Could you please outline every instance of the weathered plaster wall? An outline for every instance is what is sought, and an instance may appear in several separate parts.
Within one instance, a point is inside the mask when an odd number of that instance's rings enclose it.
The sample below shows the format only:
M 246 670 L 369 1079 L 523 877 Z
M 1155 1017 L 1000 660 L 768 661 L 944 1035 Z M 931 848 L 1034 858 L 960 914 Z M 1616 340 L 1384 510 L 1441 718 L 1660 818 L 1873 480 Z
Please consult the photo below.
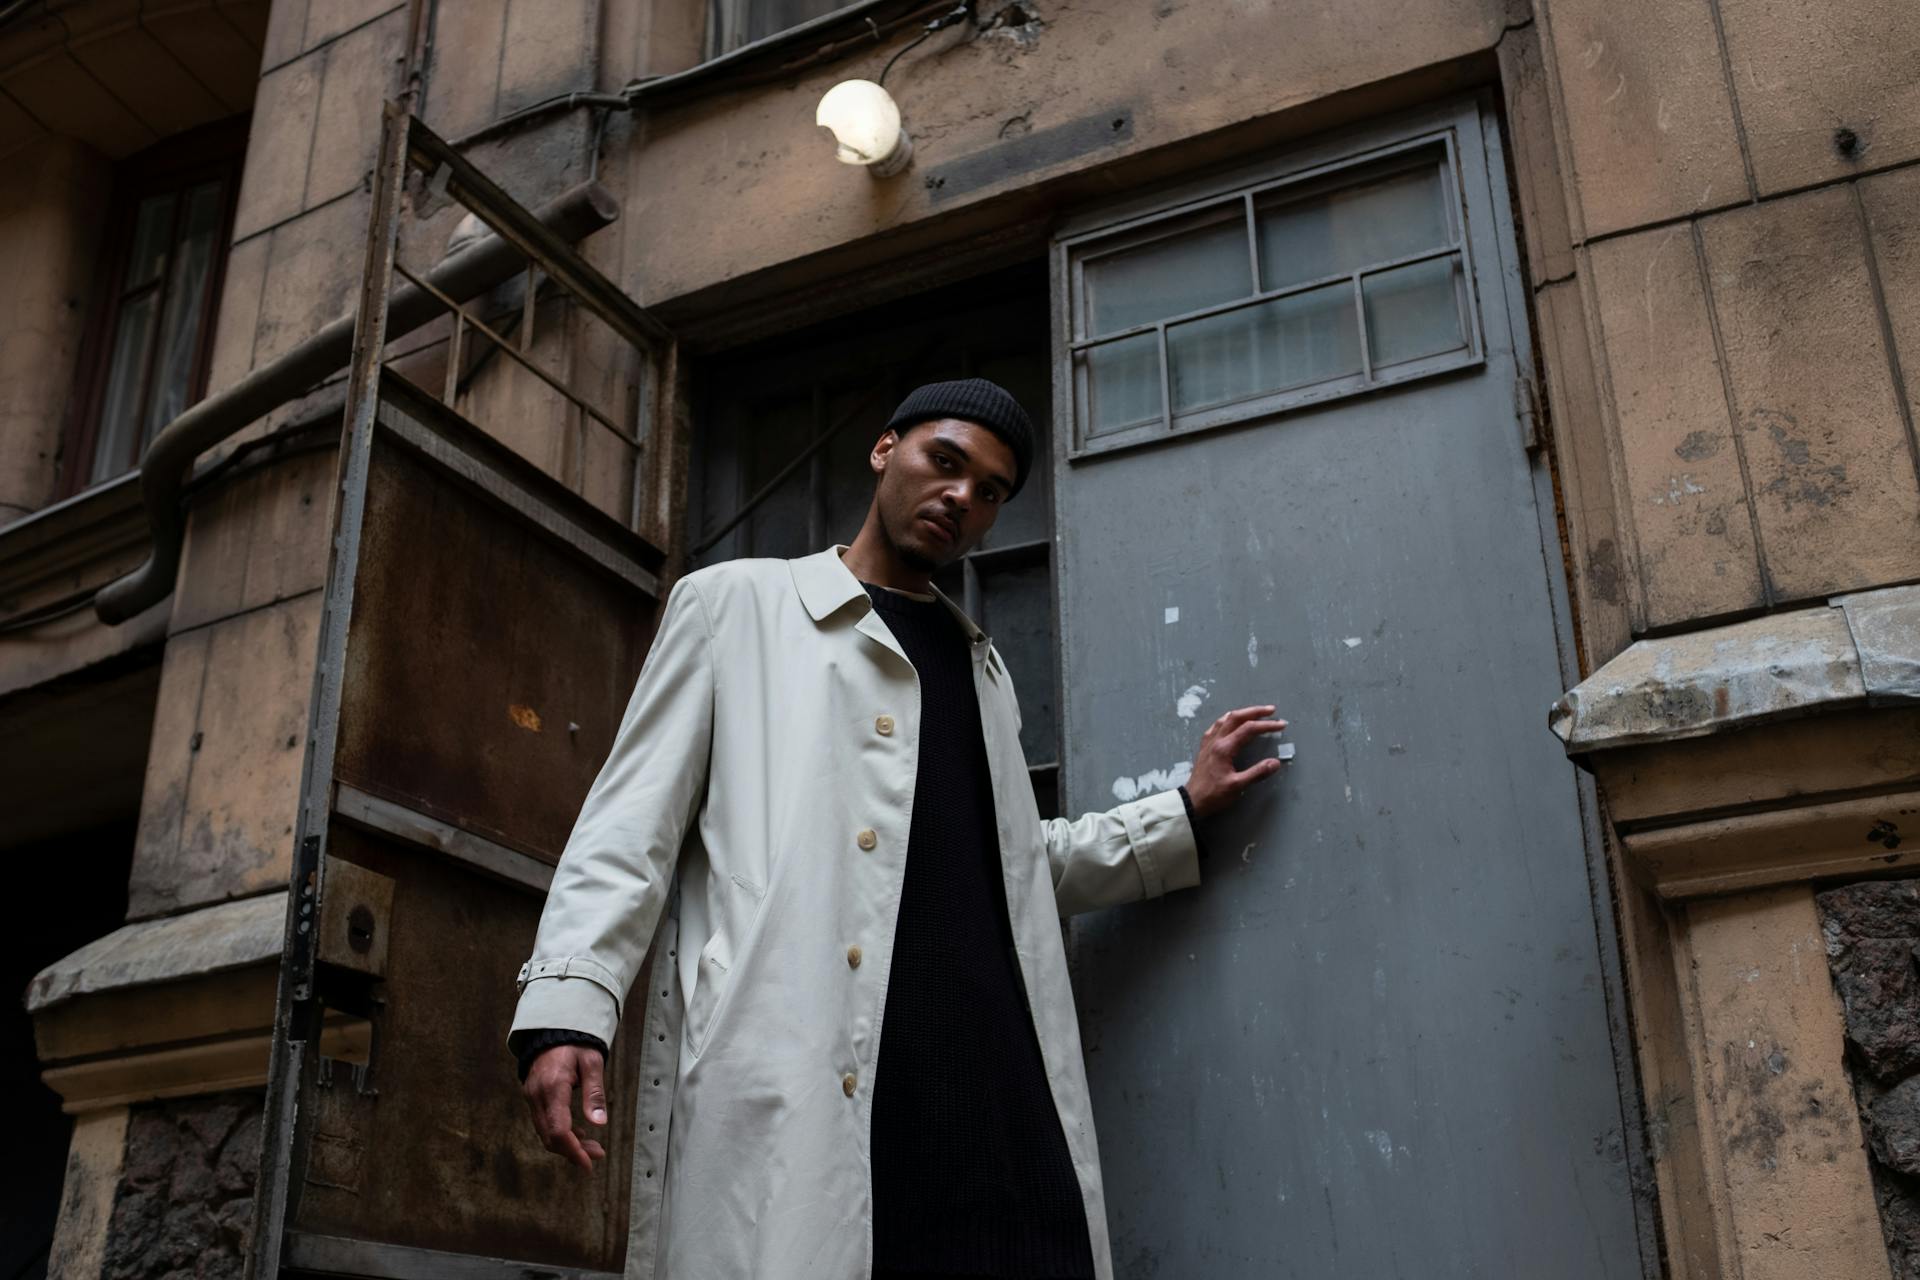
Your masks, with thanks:
M 911 31 L 867 54 L 851 54 L 789 81 L 651 111 L 624 160 L 630 290 L 649 303 L 670 301 L 730 280 L 932 220 L 951 225 L 955 236 L 989 221 L 1011 224 L 1060 199 L 1048 186 L 1078 173 L 1155 154 L 1170 171 L 1198 162 L 1171 149 L 1191 139 L 1319 102 L 1334 95 L 1492 50 L 1506 22 L 1527 18 L 1496 0 L 1422 0 L 1396 8 L 1390 22 L 1365 6 L 1330 6 L 1306 13 L 1280 0 L 1244 0 L 1232 4 L 1121 0 L 1038 0 L 1020 6 L 1034 21 L 957 27 L 934 36 L 901 59 L 887 79 L 915 142 L 914 164 L 898 177 L 878 181 L 832 159 L 831 141 L 813 122 L 814 105 L 827 88 L 846 77 L 875 76 Z M 1087 185 L 1111 190 L 1111 179 L 1095 178 Z
M 47 1274 L 60 1280 L 88 1280 L 101 1274 L 124 1161 L 129 1112 L 123 1107 L 94 1112 L 76 1118 L 69 1149 L 55 1234 L 49 1252 Z
M 1844 1076 L 1840 1007 L 1825 972 L 1820 924 L 1811 893 L 1802 885 L 1688 905 L 1680 935 L 1687 971 L 1683 1001 L 1695 1062 L 1694 1105 L 1701 1118 L 1711 1203 L 1689 1208 L 1711 1218 L 1719 1246 L 1719 1273 L 1751 1280 L 1876 1279 L 1888 1275 L 1861 1135 Z
M 1920 154 L 1919 26 L 1898 0 L 1843 6 L 1737 0 L 1618 4 L 1602 0 L 1537 0 L 1577 277 L 1610 451 L 1621 541 L 1580 583 L 1592 606 L 1624 610 L 1634 630 L 1671 627 L 1920 575 L 1920 451 L 1914 436 L 1912 371 L 1920 361 L 1914 161 Z M 1549 378 L 1581 374 L 1549 365 Z

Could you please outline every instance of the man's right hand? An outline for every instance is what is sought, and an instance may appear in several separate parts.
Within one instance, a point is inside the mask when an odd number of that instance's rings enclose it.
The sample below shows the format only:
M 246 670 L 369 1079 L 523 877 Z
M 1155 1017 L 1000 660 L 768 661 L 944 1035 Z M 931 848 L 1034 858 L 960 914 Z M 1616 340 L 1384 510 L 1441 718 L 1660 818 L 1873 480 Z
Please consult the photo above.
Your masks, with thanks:
M 521 1088 L 544 1148 L 589 1172 L 606 1154 L 603 1145 L 574 1127 L 573 1096 L 577 1087 L 587 1124 L 597 1128 L 607 1124 L 607 1104 L 604 1083 L 604 1060 L 598 1049 L 580 1045 L 560 1045 L 543 1052 L 533 1063 Z

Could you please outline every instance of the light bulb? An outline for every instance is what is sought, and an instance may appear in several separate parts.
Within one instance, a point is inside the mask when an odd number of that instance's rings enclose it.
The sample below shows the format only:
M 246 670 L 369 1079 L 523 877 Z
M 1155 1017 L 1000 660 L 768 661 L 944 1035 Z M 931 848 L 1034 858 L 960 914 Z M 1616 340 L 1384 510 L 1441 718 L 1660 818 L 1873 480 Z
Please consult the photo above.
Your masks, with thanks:
M 911 159 L 912 145 L 902 126 L 900 109 L 883 87 L 871 81 L 856 79 L 835 84 L 820 100 L 816 113 L 816 124 L 831 131 L 837 145 L 836 156 L 843 163 L 865 166 L 874 177 L 886 177 L 903 170 Z

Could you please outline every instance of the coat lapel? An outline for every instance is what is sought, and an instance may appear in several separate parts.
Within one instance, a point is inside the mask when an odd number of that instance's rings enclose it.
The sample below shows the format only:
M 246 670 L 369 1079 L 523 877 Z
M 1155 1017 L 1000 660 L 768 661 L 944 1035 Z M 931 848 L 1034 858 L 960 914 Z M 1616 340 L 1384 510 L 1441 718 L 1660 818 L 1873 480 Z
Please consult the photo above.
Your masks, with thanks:
M 855 630 L 910 664 L 902 648 L 874 609 L 863 587 L 841 560 L 848 544 L 835 544 L 822 551 L 788 561 L 796 589 L 810 616 L 818 623 L 856 600 L 862 612 L 854 624 Z M 932 591 L 951 612 L 968 636 L 976 674 L 983 668 L 996 683 L 1000 678 L 997 656 L 989 661 L 990 640 L 959 606 L 936 587 Z

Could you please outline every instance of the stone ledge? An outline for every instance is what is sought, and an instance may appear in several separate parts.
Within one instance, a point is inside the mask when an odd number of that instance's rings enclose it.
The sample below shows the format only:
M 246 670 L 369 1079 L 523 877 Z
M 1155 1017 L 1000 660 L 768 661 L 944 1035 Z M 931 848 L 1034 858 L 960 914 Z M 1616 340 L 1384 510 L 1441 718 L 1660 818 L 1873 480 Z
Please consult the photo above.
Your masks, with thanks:
M 1838 597 L 1828 605 L 1672 636 L 1638 641 L 1556 700 L 1548 724 L 1572 755 L 1695 738 L 1791 717 L 1920 702 L 1920 587 L 1902 586 Z
M 129 924 L 81 948 L 42 970 L 28 985 L 25 1000 L 27 1009 L 35 1015 L 77 997 L 206 976 L 278 959 L 285 931 L 286 892 L 282 891 L 223 903 L 179 915 Z
M 1626 833 L 1620 835 L 1630 871 L 1665 901 L 1736 892 L 1835 876 L 1883 873 L 1911 860 L 1917 846 L 1902 842 L 1920 823 L 1920 792 L 1909 792 L 1834 800 Z

